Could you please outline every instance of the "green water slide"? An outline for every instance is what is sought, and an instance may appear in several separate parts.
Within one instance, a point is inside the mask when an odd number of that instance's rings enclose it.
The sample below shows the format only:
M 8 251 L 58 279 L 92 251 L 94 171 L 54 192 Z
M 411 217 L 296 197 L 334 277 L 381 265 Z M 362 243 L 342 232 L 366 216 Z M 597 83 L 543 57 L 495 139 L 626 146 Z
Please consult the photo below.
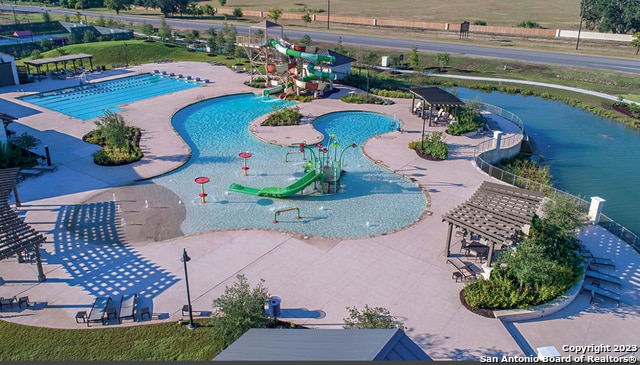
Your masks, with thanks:
M 327 56 L 319 55 L 311 53 L 303 52 L 288 48 L 284 46 L 275 39 L 269 39 L 267 43 L 268 44 L 273 47 L 279 52 L 286 55 L 310 60 L 317 62 L 322 62 L 335 63 L 335 56 Z
M 303 190 L 306 187 L 319 179 L 321 175 L 314 170 L 308 173 L 291 185 L 284 187 L 265 187 L 261 189 L 241 185 L 236 183 L 232 183 L 229 188 L 229 191 L 257 196 L 263 196 L 277 198 L 285 198 Z

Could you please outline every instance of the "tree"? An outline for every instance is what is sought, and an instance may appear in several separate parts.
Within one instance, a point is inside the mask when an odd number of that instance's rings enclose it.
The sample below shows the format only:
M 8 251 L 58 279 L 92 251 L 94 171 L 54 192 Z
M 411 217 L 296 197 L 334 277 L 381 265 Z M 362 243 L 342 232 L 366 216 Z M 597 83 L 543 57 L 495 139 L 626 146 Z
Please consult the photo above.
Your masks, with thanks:
M 623 34 L 640 30 L 640 2 L 633 0 L 618 0 L 614 1 L 608 0 L 582 0 L 581 5 L 581 15 L 585 22 L 587 29 L 591 30 L 596 29 L 601 32 L 609 32 Z
M 218 0 L 218 2 L 220 5 L 221 6 L 225 6 L 226 4 L 226 0 Z
M 220 316 L 214 316 L 211 323 L 214 330 L 214 336 L 218 336 L 225 347 L 229 345 L 251 328 L 266 328 L 269 323 L 269 317 L 265 314 L 264 307 L 270 296 L 268 290 L 264 285 L 263 278 L 253 289 L 244 275 L 240 274 L 236 276 L 237 281 L 231 286 L 226 286 L 223 295 L 213 301 L 213 307 L 224 315 Z
M 159 29 L 159 35 L 163 42 L 167 42 L 166 41 L 171 39 L 172 35 L 171 34 L 171 28 L 166 22 L 165 18 L 164 17 L 161 19 L 161 23 Z
M 305 13 L 305 14 L 301 16 L 301 18 L 305 24 L 305 27 L 308 26 L 309 23 L 311 23 L 312 19 L 309 13 Z
M 43 38 L 40 42 L 40 47 L 45 51 L 47 51 L 51 49 L 52 47 L 52 43 L 50 39 L 48 38 Z
M 639 54 L 640 50 L 640 32 L 636 32 L 633 37 L 634 37 L 632 41 L 631 40 L 630 45 L 636 47 L 636 55 Z
M 177 8 L 176 3 L 172 0 L 157 0 L 158 4 L 157 4 L 160 9 L 161 12 L 165 18 L 169 16 L 171 14 L 176 12 Z
M 88 29 L 83 32 L 83 37 L 82 41 L 83 43 L 87 43 L 96 42 L 97 40 L 96 36 L 95 35 L 91 30 Z
M 105 27 L 107 24 L 105 17 L 102 15 L 100 15 L 98 19 L 95 21 L 95 25 L 98 26 Z
M 151 40 L 152 34 L 153 36 L 154 29 L 152 24 L 148 23 L 145 20 L 141 26 L 141 32 L 147 36 L 147 40 Z
M 130 0 L 104 0 L 104 5 L 107 9 L 112 10 L 114 10 L 118 15 L 120 10 L 128 10 L 131 4 Z
M 381 307 L 369 307 L 366 303 L 364 309 L 361 311 L 354 307 L 349 307 L 345 308 L 349 311 L 349 317 L 343 319 L 345 323 L 343 327 L 346 329 L 391 329 L 395 328 L 404 329 L 404 326 L 397 321 L 395 317 L 391 316 L 389 310 Z
M 410 65 L 415 69 L 419 69 L 418 68 L 420 65 L 419 56 L 417 48 L 417 46 L 413 46 L 409 58 Z
M 216 12 L 216 9 L 212 6 L 209 4 L 203 4 L 201 8 L 203 13 L 207 15 L 212 17 L 215 16 Z
M 272 19 L 273 19 L 274 23 L 277 23 L 281 16 L 283 12 L 283 10 L 282 9 L 278 7 L 275 7 L 268 10 L 268 17 Z
M 243 15 L 242 9 L 240 7 L 236 7 L 235 9 L 234 7 L 233 13 L 232 15 L 237 18 L 241 18 Z
M 19 136 L 14 138 L 12 141 L 13 144 L 28 151 L 30 151 L 34 148 L 40 145 L 41 141 L 35 137 L 31 135 L 26 132 L 25 132 Z
M 46 11 L 40 14 L 42 14 L 42 21 L 46 23 L 49 23 L 51 20 L 51 18 L 48 11 Z
M 311 45 L 312 40 L 308 34 L 306 34 L 300 39 L 299 44 L 302 45 L 307 46 Z
M 345 48 L 344 48 L 341 36 L 340 36 L 338 40 L 336 48 L 334 49 L 336 53 L 337 52 L 343 54 L 347 53 L 346 52 Z
M 104 140 L 105 145 L 106 145 L 119 149 L 125 148 L 128 144 L 129 127 L 124 119 L 120 114 L 114 113 L 107 109 L 104 114 L 95 122 L 96 128 L 95 132 Z
M 449 65 L 450 61 L 450 54 L 446 53 L 438 53 L 436 57 L 436 62 L 439 66 L 440 67 L 440 71 L 444 71 L 444 67 Z

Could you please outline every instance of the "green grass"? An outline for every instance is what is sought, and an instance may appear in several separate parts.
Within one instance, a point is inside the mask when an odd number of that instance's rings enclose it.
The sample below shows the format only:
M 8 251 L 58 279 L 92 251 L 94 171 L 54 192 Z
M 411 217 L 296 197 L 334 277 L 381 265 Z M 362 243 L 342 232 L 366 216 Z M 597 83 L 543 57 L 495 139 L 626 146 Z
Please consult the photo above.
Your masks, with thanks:
M 168 361 L 178 360 L 185 361 L 208 361 L 217 355 L 220 351 L 211 333 L 212 329 L 207 326 L 208 319 L 200 322 L 198 329 L 190 330 L 185 326 L 180 327 L 176 322 L 128 327 L 85 329 L 54 329 L 26 326 L 0 321 L 0 333 L 4 334 L 0 346 L 0 360 L 5 361 L 43 361 L 100 360 L 126 361 L 139 360 Z M 78 327 L 85 326 L 78 323 Z

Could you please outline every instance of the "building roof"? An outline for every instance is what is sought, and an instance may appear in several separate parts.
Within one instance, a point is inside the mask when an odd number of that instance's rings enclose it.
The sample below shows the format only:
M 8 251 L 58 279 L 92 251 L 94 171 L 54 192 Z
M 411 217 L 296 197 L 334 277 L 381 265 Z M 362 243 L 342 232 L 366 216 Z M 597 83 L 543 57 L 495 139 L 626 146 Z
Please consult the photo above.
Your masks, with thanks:
M 255 24 L 251 27 L 260 28 L 265 28 L 282 27 L 282 26 L 276 23 L 266 20 L 265 21 Z
M 461 106 L 465 104 L 462 101 L 454 95 L 448 92 L 437 87 L 422 87 L 418 88 L 410 89 L 410 92 L 424 100 L 430 105 L 435 107 L 440 106 L 440 107 L 455 106 Z
M 481 236 L 494 242 L 501 243 L 517 234 L 525 225 L 529 223 L 538 210 L 544 198 L 544 193 L 522 189 L 508 185 L 498 184 L 485 181 L 476 191 L 470 199 L 442 216 L 442 220 L 453 224 Z
M 79 59 L 89 58 L 92 59 L 93 55 L 80 53 L 78 54 L 66 55 L 55 57 L 38 59 L 26 61 L 24 63 L 29 65 L 38 67 L 45 64 L 69 61 L 73 61 Z
M 342 54 L 335 52 L 331 50 L 323 50 L 323 51 L 318 54 L 320 55 L 327 56 L 331 56 L 335 57 L 335 62 L 330 65 L 335 66 L 340 66 L 345 64 L 349 64 L 357 60 Z
M 213 361 L 249 361 L 253 360 L 290 361 L 332 361 L 411 360 L 431 360 L 431 358 L 400 329 L 334 329 L 318 330 L 296 329 L 251 329 L 215 357 Z

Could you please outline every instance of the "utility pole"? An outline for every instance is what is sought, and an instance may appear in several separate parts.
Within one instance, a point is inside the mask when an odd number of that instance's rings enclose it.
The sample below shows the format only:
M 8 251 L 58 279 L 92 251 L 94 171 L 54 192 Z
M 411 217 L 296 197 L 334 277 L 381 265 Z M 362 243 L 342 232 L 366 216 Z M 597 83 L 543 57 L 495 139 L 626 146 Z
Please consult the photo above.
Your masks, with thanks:
M 330 27 L 330 0 L 327 0 L 327 29 L 331 28 Z
M 580 22 L 577 37 L 576 49 L 577 51 L 579 47 L 580 37 L 583 22 L 585 7 L 585 1 L 587 0 L 581 0 L 581 1 Z

